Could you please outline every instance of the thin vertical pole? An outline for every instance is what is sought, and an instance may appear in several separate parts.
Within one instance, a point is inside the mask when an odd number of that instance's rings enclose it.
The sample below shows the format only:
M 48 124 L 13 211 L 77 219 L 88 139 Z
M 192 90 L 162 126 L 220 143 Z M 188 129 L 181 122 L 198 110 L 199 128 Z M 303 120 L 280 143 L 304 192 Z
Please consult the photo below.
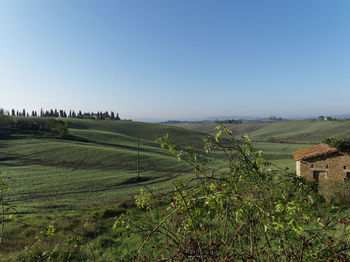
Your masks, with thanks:
M 139 137 L 138 135 L 137 146 L 137 177 L 139 180 Z
M 5 210 L 3 198 L 3 191 L 1 187 L 0 188 L 0 197 L 1 213 L 2 211 L 1 218 L 1 226 L 0 245 L 2 244 L 4 237 L 4 231 L 5 215 Z

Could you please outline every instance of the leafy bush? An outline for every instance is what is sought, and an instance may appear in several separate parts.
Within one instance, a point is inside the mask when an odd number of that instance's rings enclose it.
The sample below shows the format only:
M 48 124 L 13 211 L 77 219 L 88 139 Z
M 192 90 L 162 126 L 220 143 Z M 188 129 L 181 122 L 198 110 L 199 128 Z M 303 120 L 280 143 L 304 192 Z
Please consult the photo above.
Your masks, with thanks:
M 319 188 L 320 195 L 321 194 L 327 201 L 327 202 L 336 204 L 339 206 L 350 206 L 350 184 L 349 182 L 345 182 L 333 181 L 335 182 L 330 182 L 323 185 Z
M 321 141 L 321 143 L 325 143 L 329 145 L 338 149 L 339 151 L 344 152 L 350 153 L 350 142 L 340 138 L 336 138 L 332 137 L 334 138 L 327 138 Z
M 174 194 L 170 197 L 162 198 L 150 190 L 142 190 L 135 200 L 138 207 L 147 211 L 147 219 L 137 220 L 134 213 L 123 214 L 117 218 L 114 226 L 117 231 L 124 232 L 125 241 L 135 234 L 134 240 L 140 238 L 139 246 L 133 255 L 134 261 L 158 261 L 231 261 L 235 260 L 244 261 L 248 260 L 263 261 L 307 261 L 341 259 L 345 261 L 349 247 L 344 234 L 338 234 L 336 229 L 339 219 L 339 215 L 334 208 L 331 215 L 318 216 L 317 195 L 313 190 L 312 185 L 307 183 L 304 179 L 282 171 L 273 174 L 266 171 L 269 163 L 264 160 L 260 151 L 255 151 L 248 136 L 244 136 L 242 141 L 238 141 L 225 126 L 219 126 L 216 137 L 205 139 L 205 151 L 201 154 L 188 150 L 179 150 L 167 135 L 159 139 L 161 146 L 192 166 L 196 178 L 187 183 L 181 180 L 174 181 Z M 225 161 L 217 160 L 216 164 L 210 161 L 213 156 L 212 151 L 216 151 L 216 155 L 225 154 Z M 344 231 L 348 232 L 350 228 L 343 224 Z M 166 206 L 162 205 L 162 201 L 167 201 Z

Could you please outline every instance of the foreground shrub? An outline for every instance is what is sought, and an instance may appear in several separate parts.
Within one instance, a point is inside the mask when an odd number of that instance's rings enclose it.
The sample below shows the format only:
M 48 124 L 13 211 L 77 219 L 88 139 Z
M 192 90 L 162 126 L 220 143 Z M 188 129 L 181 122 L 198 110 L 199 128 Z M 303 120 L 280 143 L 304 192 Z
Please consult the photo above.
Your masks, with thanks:
M 238 141 L 225 126 L 219 126 L 216 138 L 206 138 L 203 154 L 194 151 L 189 148 L 179 151 L 167 135 L 159 139 L 161 146 L 167 148 L 177 157 L 187 162 L 193 169 L 195 178 L 188 182 L 177 180 L 173 182 L 175 193 L 170 197 L 160 197 L 147 188 L 134 198 L 138 208 L 147 210 L 147 218 L 141 221 L 136 219 L 133 213 L 124 214 L 116 218 L 115 229 L 125 233 L 126 240 L 133 236 L 141 238 L 140 244 L 135 254 L 129 254 L 136 261 L 237 261 L 307 261 L 337 259 L 345 261 L 349 247 L 346 235 L 349 228 L 343 221 L 347 219 L 339 217 L 337 208 L 332 209 L 333 214 L 319 217 L 317 202 L 318 197 L 314 191 L 314 187 L 303 179 L 282 170 L 276 173 L 267 172 L 269 164 L 262 157 L 262 153 L 254 150 L 248 136 L 243 137 L 243 141 Z M 226 157 L 222 162 L 222 155 Z M 161 204 L 166 201 L 166 205 Z
M 325 198 L 327 202 L 335 204 L 339 206 L 350 206 L 350 184 L 347 180 L 346 182 L 335 181 L 333 182 L 329 182 L 321 186 L 319 189 L 320 194 Z

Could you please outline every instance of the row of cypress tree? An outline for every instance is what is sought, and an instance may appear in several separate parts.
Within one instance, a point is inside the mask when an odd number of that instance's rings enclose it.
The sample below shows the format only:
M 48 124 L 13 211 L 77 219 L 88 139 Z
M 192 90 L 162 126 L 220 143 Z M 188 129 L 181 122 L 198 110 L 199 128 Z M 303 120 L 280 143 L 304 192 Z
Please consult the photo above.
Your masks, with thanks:
M 113 111 L 109 112 L 108 111 L 102 112 L 104 111 L 98 111 L 97 113 L 91 112 L 85 112 L 83 113 L 80 109 L 77 113 L 73 110 L 70 110 L 68 114 L 65 110 L 59 110 L 55 109 L 45 110 L 45 112 L 42 108 L 38 114 L 38 112 L 34 110 L 30 112 L 29 112 L 24 109 L 21 111 L 16 110 L 12 108 L 11 113 L 12 116 L 33 117 L 50 117 L 71 118 L 92 119 L 100 119 L 107 120 L 105 119 L 116 120 L 121 120 L 118 113 L 114 113 Z

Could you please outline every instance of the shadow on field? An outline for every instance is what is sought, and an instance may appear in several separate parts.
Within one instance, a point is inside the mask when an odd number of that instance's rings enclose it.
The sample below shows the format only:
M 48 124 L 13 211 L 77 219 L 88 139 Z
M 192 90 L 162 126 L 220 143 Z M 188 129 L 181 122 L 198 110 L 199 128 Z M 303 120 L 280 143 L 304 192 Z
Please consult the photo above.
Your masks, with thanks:
M 121 185 L 126 185 L 138 183 L 142 182 L 146 182 L 151 180 L 159 178 L 160 177 L 151 177 L 148 176 L 144 177 L 133 177 L 126 180 L 118 184 Z

